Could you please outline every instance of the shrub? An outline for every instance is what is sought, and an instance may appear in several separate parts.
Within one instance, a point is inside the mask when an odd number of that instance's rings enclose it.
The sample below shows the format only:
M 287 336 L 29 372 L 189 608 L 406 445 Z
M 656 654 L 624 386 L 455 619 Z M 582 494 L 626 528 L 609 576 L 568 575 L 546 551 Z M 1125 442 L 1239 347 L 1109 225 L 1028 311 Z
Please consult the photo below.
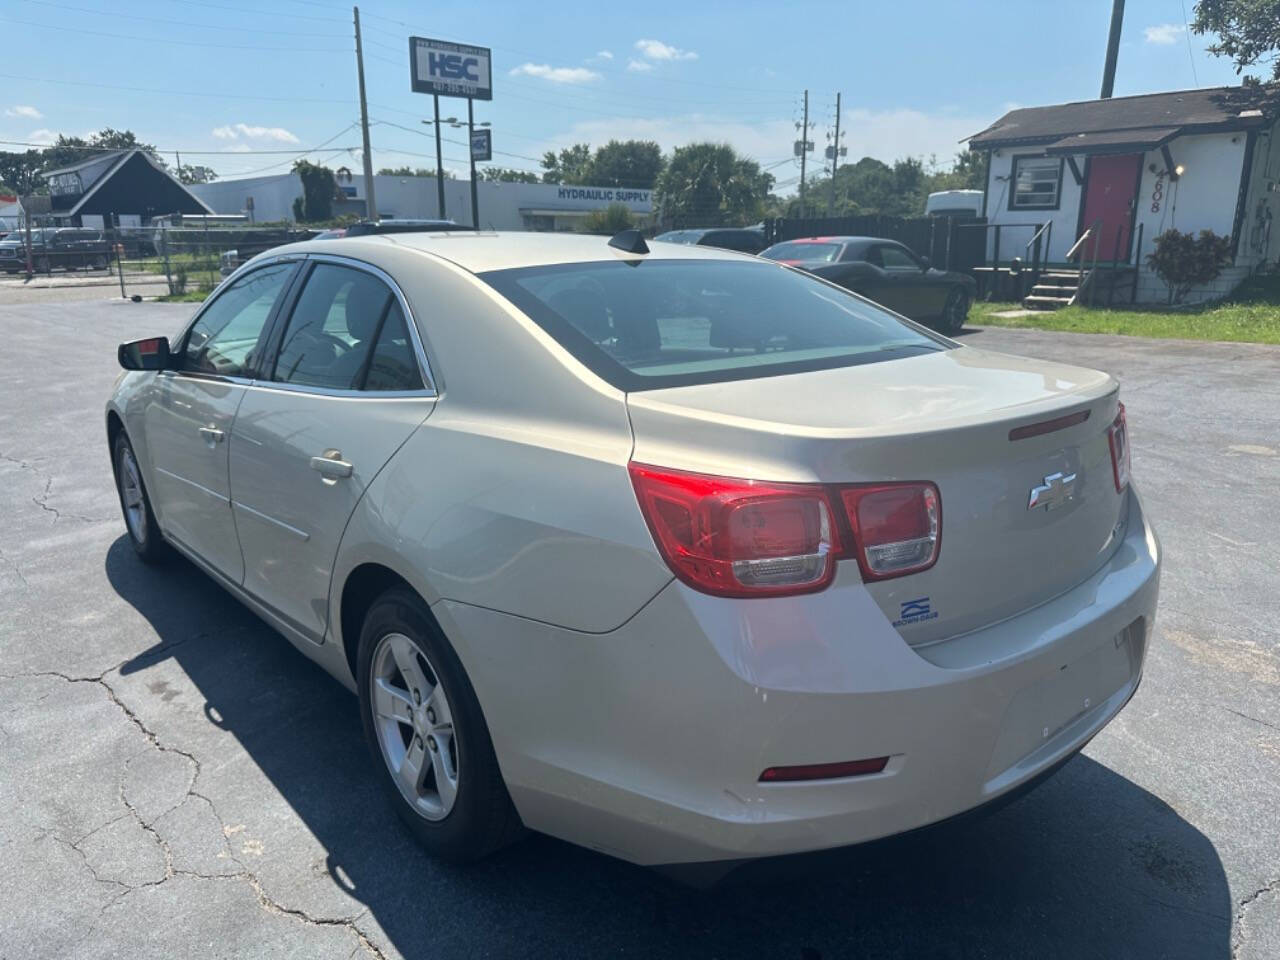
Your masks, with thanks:
M 584 233 L 606 235 L 611 236 L 623 230 L 635 227 L 635 222 L 628 208 L 620 203 L 612 203 L 605 209 L 591 211 L 583 220 L 580 231 Z
M 1180 302 L 1192 288 L 1211 283 L 1231 261 L 1231 241 L 1229 237 L 1220 236 L 1209 230 L 1201 230 L 1198 236 L 1171 229 L 1157 236 L 1154 242 L 1154 251 L 1146 257 L 1147 264 L 1169 288 L 1169 304 Z
M 188 268 L 185 262 L 180 261 L 174 265 L 172 278 L 169 284 L 171 295 L 179 295 L 185 293 L 188 285 Z

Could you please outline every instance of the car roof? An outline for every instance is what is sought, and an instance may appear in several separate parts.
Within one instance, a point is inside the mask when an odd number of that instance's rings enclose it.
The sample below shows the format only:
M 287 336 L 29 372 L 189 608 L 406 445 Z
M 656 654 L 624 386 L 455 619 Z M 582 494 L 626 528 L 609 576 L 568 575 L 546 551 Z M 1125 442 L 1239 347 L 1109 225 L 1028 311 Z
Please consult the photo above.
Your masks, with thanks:
M 609 246 L 610 237 L 597 235 L 521 232 L 455 232 L 441 233 L 419 232 L 360 236 L 329 240 L 312 240 L 290 245 L 289 250 L 355 255 L 357 251 L 376 262 L 378 251 L 392 245 L 440 257 L 474 273 L 505 269 L 571 263 L 637 259 L 637 256 Z M 741 260 L 757 261 L 753 256 L 719 248 L 657 241 L 651 241 L 649 257 L 657 259 Z
M 838 243 L 842 244 L 857 243 L 884 242 L 896 243 L 896 241 L 866 236 L 840 235 L 838 236 L 825 236 L 798 238 L 779 241 L 774 245 L 779 245 L 783 243 L 812 244 L 824 243 L 822 244 Z

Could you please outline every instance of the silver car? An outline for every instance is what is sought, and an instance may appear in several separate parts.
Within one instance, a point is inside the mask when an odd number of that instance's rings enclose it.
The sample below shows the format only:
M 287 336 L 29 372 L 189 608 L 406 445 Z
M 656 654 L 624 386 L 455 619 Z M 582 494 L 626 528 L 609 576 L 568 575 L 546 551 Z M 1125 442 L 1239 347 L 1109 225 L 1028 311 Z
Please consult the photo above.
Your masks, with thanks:
M 532 828 L 645 865 L 723 862 L 851 844 L 905 831 L 981 806 L 1040 779 L 1082 748 L 1124 705 L 1138 687 L 1157 602 L 1160 548 L 1129 477 L 1129 436 L 1116 382 L 1104 373 L 963 347 L 808 273 L 717 248 L 579 236 L 449 234 L 358 237 L 290 245 L 255 258 L 225 281 L 177 336 L 126 343 L 105 420 L 128 536 L 144 562 L 182 553 L 359 696 L 365 735 L 392 804 L 434 855 L 479 858 Z

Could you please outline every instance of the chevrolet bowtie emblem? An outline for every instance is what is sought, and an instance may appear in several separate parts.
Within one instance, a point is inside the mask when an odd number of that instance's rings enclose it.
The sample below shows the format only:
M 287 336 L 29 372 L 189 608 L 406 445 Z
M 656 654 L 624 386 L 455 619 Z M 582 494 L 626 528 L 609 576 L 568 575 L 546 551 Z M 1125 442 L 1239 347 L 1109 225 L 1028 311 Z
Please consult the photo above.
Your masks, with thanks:
M 1073 498 L 1076 474 L 1064 474 L 1059 472 L 1044 477 L 1043 483 L 1031 488 L 1027 507 L 1028 511 L 1043 507 L 1047 511 L 1063 505 Z

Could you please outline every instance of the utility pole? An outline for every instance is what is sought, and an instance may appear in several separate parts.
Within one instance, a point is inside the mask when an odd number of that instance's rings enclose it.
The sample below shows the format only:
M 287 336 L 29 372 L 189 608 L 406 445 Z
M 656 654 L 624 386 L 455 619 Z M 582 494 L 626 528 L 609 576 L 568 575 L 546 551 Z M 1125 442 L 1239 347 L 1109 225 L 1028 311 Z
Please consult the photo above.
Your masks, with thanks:
M 800 184 L 799 189 L 800 213 L 802 219 L 805 215 L 806 165 L 806 159 L 808 144 L 808 135 L 809 123 L 808 119 L 809 109 L 809 94 L 807 88 L 804 92 L 803 125 L 801 130 L 800 147 Z
M 835 177 L 840 155 L 840 127 L 841 93 L 837 91 L 836 100 L 835 131 L 832 146 L 832 167 L 829 188 L 828 217 L 834 216 L 835 200 Z
M 475 156 L 473 147 L 474 133 L 473 98 L 468 97 L 468 149 L 470 168 L 470 187 L 473 229 L 479 232 L 478 203 L 478 196 L 476 178 Z
M 1124 10 L 1124 0 L 1113 0 L 1113 5 L 1100 99 L 1108 99 L 1112 97 L 1122 26 Z
M 439 99 L 438 94 L 433 94 L 435 141 L 437 164 L 436 171 L 439 219 L 446 219 L 444 176 L 442 161 L 442 148 L 440 124 Z
M 363 167 L 366 201 L 366 214 L 369 219 L 378 220 L 378 210 L 376 202 L 369 130 L 359 13 L 358 6 L 353 7 L 361 118 L 363 153 Z

